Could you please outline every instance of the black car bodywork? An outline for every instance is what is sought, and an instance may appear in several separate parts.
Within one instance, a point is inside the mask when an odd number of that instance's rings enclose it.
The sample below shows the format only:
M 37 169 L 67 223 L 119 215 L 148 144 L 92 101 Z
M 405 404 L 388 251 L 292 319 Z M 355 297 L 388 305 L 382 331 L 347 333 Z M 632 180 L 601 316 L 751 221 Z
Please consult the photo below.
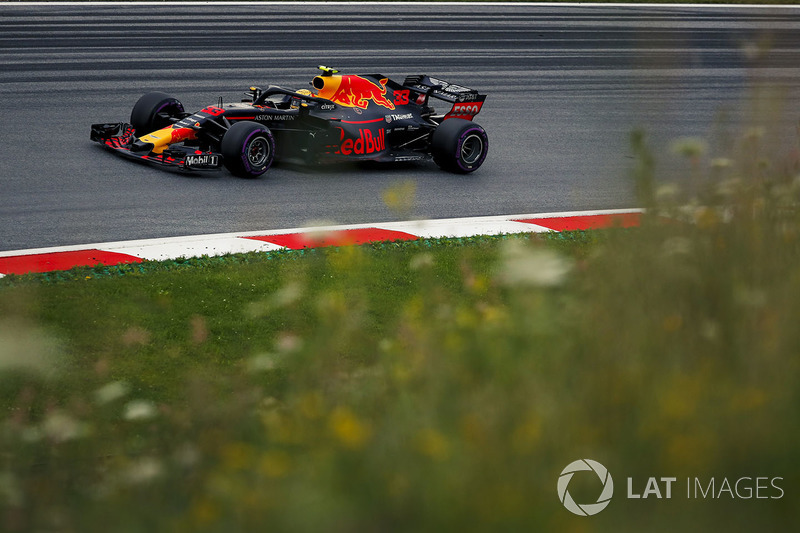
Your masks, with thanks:
M 247 99 L 237 103 L 218 102 L 195 113 L 187 113 L 179 100 L 160 92 L 144 94 L 134 106 L 129 123 L 92 124 L 90 138 L 121 155 L 180 171 L 213 170 L 225 166 L 234 174 L 245 177 L 256 177 L 266 172 L 273 162 L 282 160 L 316 164 L 350 161 L 373 161 L 390 162 L 432 159 L 444 170 L 464 173 L 474 171 L 484 162 L 488 147 L 487 133 L 471 120 L 481 109 L 486 97 L 474 90 L 423 75 L 408 76 L 401 85 L 381 75 L 339 75 L 336 70 L 320 67 L 323 72 L 312 80 L 313 90 L 293 90 L 272 86 L 264 90 L 251 86 Z M 432 105 L 432 98 L 447 105 L 447 113 L 437 114 Z

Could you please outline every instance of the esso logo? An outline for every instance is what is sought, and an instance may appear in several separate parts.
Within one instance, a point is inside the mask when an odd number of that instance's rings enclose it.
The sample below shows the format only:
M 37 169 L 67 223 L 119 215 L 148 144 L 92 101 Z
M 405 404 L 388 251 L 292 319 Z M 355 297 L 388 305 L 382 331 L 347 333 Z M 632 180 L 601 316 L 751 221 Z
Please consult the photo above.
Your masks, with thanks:
M 482 106 L 482 102 L 471 102 L 467 103 L 458 103 L 454 104 L 453 108 L 448 114 L 448 118 L 465 118 L 471 120 L 471 118 L 478 114 Z

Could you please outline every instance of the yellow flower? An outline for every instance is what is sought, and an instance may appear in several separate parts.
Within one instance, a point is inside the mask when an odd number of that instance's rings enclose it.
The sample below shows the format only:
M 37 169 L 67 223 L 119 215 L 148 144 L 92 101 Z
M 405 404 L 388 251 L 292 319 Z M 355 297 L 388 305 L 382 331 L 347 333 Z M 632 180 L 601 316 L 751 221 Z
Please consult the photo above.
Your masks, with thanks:
M 322 396 L 316 392 L 309 392 L 301 397 L 298 404 L 299 410 L 306 418 L 313 420 L 320 418 L 324 413 L 324 402 Z
M 535 449 L 541 438 L 542 430 L 542 421 L 540 417 L 534 413 L 530 413 L 513 431 L 511 439 L 511 444 L 513 448 L 517 453 L 522 454 L 530 453 Z
M 253 450 L 251 446 L 247 444 L 238 442 L 234 442 L 225 446 L 222 450 L 222 455 L 223 463 L 228 469 L 235 470 L 243 470 L 248 468 L 252 465 L 254 456 Z
M 479 318 L 472 308 L 462 307 L 457 310 L 455 319 L 458 326 L 462 328 L 472 329 L 478 326 L 480 320 Z
M 260 459 L 258 465 L 259 471 L 269 478 L 282 478 L 291 470 L 292 464 L 289 454 L 281 450 L 270 450 L 263 454 Z
M 500 324 L 504 323 L 509 319 L 508 315 L 503 307 L 490 305 L 486 305 L 478 308 L 482 315 L 481 321 L 485 323 L 494 324 Z
M 488 433 L 484 423 L 479 417 L 474 414 L 468 414 L 461 417 L 460 425 L 461 435 L 464 441 L 474 445 L 480 444 L 484 444 L 486 441 Z
M 711 433 L 703 429 L 699 429 L 693 432 L 673 434 L 666 439 L 664 452 L 665 454 L 666 466 L 676 473 L 691 472 L 700 472 L 709 467 L 713 461 L 713 456 L 718 449 L 718 444 Z
M 199 526 L 206 526 L 215 522 L 219 519 L 220 513 L 220 509 L 218 505 L 207 497 L 202 497 L 194 503 L 190 511 L 194 523 Z
M 418 432 L 415 439 L 416 449 L 422 454 L 432 459 L 439 461 L 443 461 L 448 459 L 450 455 L 450 443 L 444 435 L 436 429 L 430 428 L 426 428 Z
M 769 397 L 766 391 L 758 387 L 750 386 L 744 388 L 740 391 L 732 396 L 730 400 L 730 407 L 732 412 L 743 412 L 756 410 L 764 406 L 769 401 Z
M 404 180 L 386 189 L 382 195 L 385 205 L 391 210 L 403 216 L 409 215 L 415 203 L 416 187 L 416 182 L 409 180 Z
M 720 217 L 716 210 L 709 208 L 702 208 L 695 215 L 695 219 L 697 226 L 701 229 L 714 229 L 720 222 Z
M 664 330 L 669 333 L 673 333 L 677 331 L 682 327 L 683 323 L 683 319 L 681 315 L 677 313 L 675 313 L 665 317 L 662 322 L 662 326 Z
M 334 410 L 329 420 L 329 428 L 337 439 L 344 447 L 355 450 L 361 449 L 364 447 L 371 436 L 371 430 L 368 424 L 358 419 L 352 411 L 345 407 L 339 407 Z
M 356 269 L 363 260 L 364 258 L 364 252 L 362 248 L 358 246 L 343 246 L 328 255 L 328 259 L 331 266 L 334 269 L 341 272 L 350 272 Z

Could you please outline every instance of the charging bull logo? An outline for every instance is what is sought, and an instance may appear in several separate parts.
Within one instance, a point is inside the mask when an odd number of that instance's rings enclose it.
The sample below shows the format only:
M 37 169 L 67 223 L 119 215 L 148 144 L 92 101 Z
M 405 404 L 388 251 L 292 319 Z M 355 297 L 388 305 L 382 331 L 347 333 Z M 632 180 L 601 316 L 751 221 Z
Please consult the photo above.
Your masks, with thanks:
M 386 88 L 387 78 L 381 79 L 378 85 L 357 75 L 347 75 L 343 76 L 318 76 L 313 81 L 313 85 L 318 91 L 318 97 L 326 99 L 346 107 L 355 107 L 366 110 L 370 100 L 376 104 L 391 110 L 395 109 L 394 104 L 386 98 L 387 89 Z

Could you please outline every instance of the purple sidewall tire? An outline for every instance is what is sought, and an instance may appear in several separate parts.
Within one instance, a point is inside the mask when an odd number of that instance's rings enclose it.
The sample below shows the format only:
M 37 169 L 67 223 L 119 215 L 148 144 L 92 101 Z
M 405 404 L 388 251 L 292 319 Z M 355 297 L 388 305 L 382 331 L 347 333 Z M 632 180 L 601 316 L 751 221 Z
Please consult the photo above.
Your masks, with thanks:
M 455 118 L 444 120 L 433 133 L 431 143 L 431 154 L 436 164 L 444 170 L 456 173 L 469 173 L 478 169 L 486 159 L 489 144 L 487 135 L 484 129 L 479 125 L 467 120 Z

